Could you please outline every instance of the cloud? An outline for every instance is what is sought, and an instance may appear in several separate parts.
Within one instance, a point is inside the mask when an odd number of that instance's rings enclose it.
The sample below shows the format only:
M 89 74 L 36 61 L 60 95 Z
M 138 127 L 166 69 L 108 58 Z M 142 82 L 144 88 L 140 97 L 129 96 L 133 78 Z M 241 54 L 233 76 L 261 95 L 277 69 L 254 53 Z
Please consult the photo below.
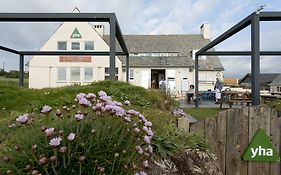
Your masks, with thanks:
M 55 1 L 45 0 L 12 0 L 1 2 L 0 11 L 3 12 L 71 12 L 76 6 L 83 12 L 95 13 L 102 12 L 116 13 L 123 34 L 199 34 L 199 26 L 204 22 L 209 22 L 211 25 L 211 35 L 212 39 L 218 36 L 254 11 L 260 5 L 264 3 L 260 0 L 243 0 L 227 1 L 227 3 L 223 0 L 175 0 L 171 1 L 155 0 L 151 1 L 147 0 L 138 0 L 136 1 L 128 0 L 59 0 Z M 1 31 L 0 36 L 1 40 L 0 45 L 5 45 L 13 48 L 33 50 L 39 49 L 42 44 L 46 41 L 59 24 L 57 23 L 25 24 L 14 24 L 0 23 L 0 27 Z M 280 50 L 281 46 L 279 43 L 281 36 L 279 31 L 281 24 L 270 24 L 261 24 L 261 49 Z M 222 62 L 226 70 L 225 76 L 239 76 L 250 71 L 250 57 L 221 57 Z M 246 29 L 216 47 L 217 50 L 250 50 L 250 30 Z M 273 70 L 281 73 L 281 71 L 278 66 L 280 63 L 276 57 L 261 58 L 261 71 L 268 71 Z M 18 57 L 0 52 L 0 63 L 5 59 L 9 68 L 17 69 Z M 267 2 L 266 10 L 281 10 L 281 1 Z

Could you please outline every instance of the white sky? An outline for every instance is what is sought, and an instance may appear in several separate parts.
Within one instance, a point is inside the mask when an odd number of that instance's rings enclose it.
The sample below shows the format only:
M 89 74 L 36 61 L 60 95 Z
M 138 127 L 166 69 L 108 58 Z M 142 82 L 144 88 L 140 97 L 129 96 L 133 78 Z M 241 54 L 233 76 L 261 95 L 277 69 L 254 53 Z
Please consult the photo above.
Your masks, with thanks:
M 55 0 L 0 0 L 1 4 L 0 9 L 0 13 L 9 12 L 50 12 L 71 12 L 77 6 L 82 12 L 103 13 L 107 12 L 116 13 L 123 34 L 198 34 L 200 25 L 204 22 L 208 22 L 211 26 L 211 39 L 215 38 L 244 18 L 254 11 L 262 4 L 267 4 L 265 11 L 281 11 L 281 0 L 181 0 L 174 0 L 170 1 L 158 0 Z M 59 23 L 46 23 L 42 24 L 26 23 L 22 24 L 6 23 L 0 23 L 0 45 L 6 46 L 22 50 L 37 50 L 48 38 L 54 31 Z M 281 22 L 263 22 L 261 25 L 261 50 L 281 50 L 281 45 L 279 42 L 281 39 L 281 31 L 280 33 Z M 250 72 L 250 57 L 220 57 L 225 69 L 225 77 L 242 77 L 245 73 Z M 246 29 L 217 46 L 217 50 L 250 50 L 250 30 Z M 278 57 L 261 57 L 261 72 L 281 72 L 281 59 Z M 18 58 L 11 54 L 8 54 L 0 51 L 0 67 L 2 68 L 4 60 L 6 69 L 18 69 Z

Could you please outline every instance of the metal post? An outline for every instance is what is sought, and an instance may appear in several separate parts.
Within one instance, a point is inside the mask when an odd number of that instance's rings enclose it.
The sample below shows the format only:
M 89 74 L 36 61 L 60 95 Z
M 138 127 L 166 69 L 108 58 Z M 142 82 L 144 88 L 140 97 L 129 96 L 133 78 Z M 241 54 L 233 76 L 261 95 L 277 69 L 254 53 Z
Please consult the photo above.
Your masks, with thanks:
M 116 21 L 115 17 L 110 17 L 110 65 L 109 69 L 110 77 L 111 80 L 115 80 L 115 56 L 116 48 L 114 47 L 116 47 L 115 43 L 116 44 L 115 38 L 116 34 Z
M 259 15 L 257 14 L 253 14 L 251 21 L 251 80 L 252 102 L 252 106 L 256 106 L 260 104 L 260 30 Z
M 24 55 L 21 54 L 20 56 L 19 69 L 19 86 L 22 87 L 24 86 Z
M 129 55 L 126 55 L 126 82 L 129 82 Z
M 196 96 L 195 104 L 195 108 L 198 108 L 199 106 L 199 102 L 198 98 L 199 98 L 198 94 L 199 90 L 199 69 L 198 56 L 199 55 L 195 54 L 195 98 Z

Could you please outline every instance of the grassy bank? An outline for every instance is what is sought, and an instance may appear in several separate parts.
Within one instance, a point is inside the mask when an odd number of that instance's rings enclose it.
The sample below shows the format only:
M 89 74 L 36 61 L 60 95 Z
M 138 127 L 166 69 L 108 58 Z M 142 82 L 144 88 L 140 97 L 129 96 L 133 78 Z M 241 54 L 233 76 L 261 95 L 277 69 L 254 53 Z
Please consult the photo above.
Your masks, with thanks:
M 180 130 L 176 126 L 176 118 L 170 115 L 175 103 L 173 99 L 157 91 L 150 91 L 123 82 L 109 81 L 102 81 L 86 86 L 74 86 L 59 88 L 37 90 L 33 89 L 20 88 L 9 83 L 0 83 L 0 130 L 1 134 L 0 139 L 1 157 L 8 155 L 9 157 L 8 162 L 0 160 L 0 173 L 6 172 L 11 169 L 22 174 L 29 174 L 30 171 L 19 169 L 26 166 L 26 162 L 30 163 L 34 169 L 44 172 L 57 171 L 57 174 L 79 174 L 78 171 L 87 172 L 96 172 L 93 174 L 100 174 L 96 168 L 100 169 L 105 168 L 105 174 L 129 174 L 141 170 L 142 165 L 145 160 L 151 161 L 177 154 L 187 148 L 198 148 L 202 150 L 207 150 L 208 146 L 203 139 L 195 135 L 189 135 Z M 131 105 L 122 107 L 127 111 L 131 109 L 138 111 L 145 116 L 146 120 L 151 122 L 154 135 L 150 143 L 154 151 L 148 158 L 144 155 L 147 151 L 142 139 L 144 135 L 134 134 L 135 122 L 141 130 L 140 122 L 138 118 L 132 118 L 132 121 L 124 125 L 122 118 L 116 118 L 113 114 L 107 113 L 101 115 L 100 112 L 94 112 L 91 107 L 86 108 L 78 104 L 73 100 L 78 93 L 95 93 L 98 97 L 98 92 L 102 90 L 106 92 L 112 99 L 122 103 L 126 100 L 130 101 Z M 59 163 L 55 166 L 55 170 L 51 168 L 52 163 L 48 160 L 48 166 L 44 167 L 39 162 L 43 156 L 50 157 L 54 154 L 57 154 L 55 150 L 50 149 L 48 143 L 50 140 L 41 132 L 42 126 L 53 127 L 58 131 L 60 130 L 64 133 L 61 137 L 65 139 L 69 132 L 75 132 L 79 139 L 67 146 L 67 140 L 61 143 L 73 152 L 68 155 L 57 156 Z M 16 128 L 8 127 L 14 124 L 17 117 L 24 113 L 28 113 L 32 118 L 30 125 L 22 125 L 16 124 Z M 52 107 L 49 119 L 40 112 L 45 104 Z M 77 113 L 81 113 L 86 116 L 82 122 L 78 122 L 73 118 Z M 140 155 L 136 153 L 135 148 L 139 144 L 144 146 L 144 152 Z M 38 153 L 34 154 L 30 148 L 35 142 L 38 146 Z M 91 132 L 94 127 L 97 135 L 92 136 Z M 62 117 L 58 117 L 57 111 L 62 111 Z M 32 157 L 36 155 L 31 163 L 28 157 Z M 86 157 L 81 163 L 81 154 Z M 96 161 L 98 162 L 96 166 L 90 166 Z M 99 100 L 92 104 L 97 105 Z M 137 166 L 136 170 L 133 166 Z

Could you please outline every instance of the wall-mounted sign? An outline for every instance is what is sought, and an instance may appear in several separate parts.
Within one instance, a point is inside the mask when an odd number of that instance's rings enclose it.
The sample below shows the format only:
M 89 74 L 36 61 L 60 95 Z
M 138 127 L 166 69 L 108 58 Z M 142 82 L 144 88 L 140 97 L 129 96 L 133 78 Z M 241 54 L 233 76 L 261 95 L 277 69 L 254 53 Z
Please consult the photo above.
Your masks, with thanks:
M 60 56 L 59 58 L 59 62 L 91 62 L 91 56 Z
M 278 154 L 275 148 L 270 141 L 270 140 L 266 133 L 264 129 L 259 128 L 255 134 L 250 144 L 246 150 L 243 156 L 243 160 L 250 161 L 279 161 L 280 159 Z
M 75 28 L 70 37 L 71 38 L 82 38 L 82 36 L 78 30 L 79 29 Z

